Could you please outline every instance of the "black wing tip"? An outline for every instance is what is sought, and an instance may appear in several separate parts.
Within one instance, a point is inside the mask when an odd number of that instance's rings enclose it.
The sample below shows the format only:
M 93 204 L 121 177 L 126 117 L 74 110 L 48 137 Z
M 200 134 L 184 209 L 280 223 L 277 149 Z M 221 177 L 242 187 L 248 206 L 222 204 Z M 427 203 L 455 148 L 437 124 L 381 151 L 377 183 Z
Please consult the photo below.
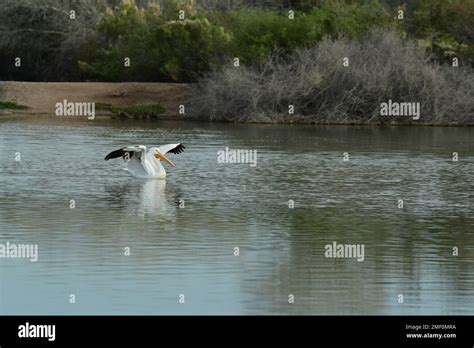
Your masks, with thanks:
M 168 152 L 170 152 L 174 154 L 179 154 L 183 152 L 186 147 L 185 147 L 183 143 L 182 145 L 181 143 L 179 144 L 173 149 Z
M 111 159 L 118 158 L 124 156 L 125 152 L 123 149 L 121 149 L 113 151 L 107 155 L 104 159 L 106 161 L 110 160 Z

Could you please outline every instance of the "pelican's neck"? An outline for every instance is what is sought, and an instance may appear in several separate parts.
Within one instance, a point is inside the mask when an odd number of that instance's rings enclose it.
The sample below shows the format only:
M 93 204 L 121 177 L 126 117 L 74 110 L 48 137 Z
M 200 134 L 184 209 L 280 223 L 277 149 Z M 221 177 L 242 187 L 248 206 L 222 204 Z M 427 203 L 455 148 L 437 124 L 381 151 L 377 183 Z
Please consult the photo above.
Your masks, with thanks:
M 146 169 L 150 177 L 157 178 L 165 178 L 166 176 L 166 172 L 164 168 L 159 159 L 155 158 L 153 154 L 147 154 L 146 159 L 147 167 Z
M 166 177 L 166 171 L 161 163 L 161 161 L 157 159 L 154 159 L 157 167 L 158 169 L 158 177 L 162 178 Z

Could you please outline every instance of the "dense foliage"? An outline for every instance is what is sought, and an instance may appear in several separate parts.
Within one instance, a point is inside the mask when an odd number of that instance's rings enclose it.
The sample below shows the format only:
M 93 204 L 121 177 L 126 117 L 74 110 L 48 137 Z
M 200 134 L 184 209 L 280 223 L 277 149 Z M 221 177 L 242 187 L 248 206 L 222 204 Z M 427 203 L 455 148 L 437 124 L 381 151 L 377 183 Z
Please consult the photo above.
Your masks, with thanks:
M 86 0 L 71 1 L 45 0 L 41 5 L 38 1 L 26 0 L 1 0 L 0 11 L 0 80 L 31 80 L 35 81 L 54 80 L 74 80 L 82 77 L 77 66 L 77 60 L 81 46 L 94 31 L 94 26 L 101 13 L 106 7 L 106 3 L 99 0 L 95 6 L 90 6 L 90 1 Z M 72 10 L 82 15 L 73 21 L 69 19 L 69 13 Z M 21 66 L 16 66 L 16 57 L 21 59 Z
M 84 61 L 80 62 L 81 68 L 93 78 L 105 81 L 119 81 L 123 80 L 144 81 L 189 81 L 197 77 L 200 73 L 208 71 L 213 64 L 217 64 L 226 51 L 226 45 L 230 42 L 230 37 L 223 28 L 213 25 L 206 19 L 198 16 L 193 6 L 170 1 L 162 2 L 161 6 L 151 5 L 143 9 L 138 8 L 132 1 L 124 1 L 120 6 L 107 12 L 99 21 L 97 25 L 98 34 L 96 38 L 88 43 Z M 179 20 L 178 15 L 180 10 L 184 10 L 185 19 Z M 131 60 L 129 66 L 125 62 L 126 57 Z M 95 47 L 101 47 L 98 51 Z
M 250 64 L 255 63 L 273 53 L 288 54 L 301 47 L 309 47 L 326 37 L 336 39 L 342 35 L 349 38 L 360 38 L 372 28 L 379 27 L 390 28 L 394 26 L 393 18 L 387 10 L 381 7 L 377 1 L 370 1 L 363 4 L 348 4 L 342 3 L 337 6 L 332 2 L 325 1 L 307 12 L 303 12 L 295 10 L 291 14 L 289 10 L 281 11 L 270 11 L 262 9 L 245 9 L 234 11 L 212 13 L 211 17 L 233 34 L 232 47 L 232 53 L 235 57 L 239 57 L 244 64 Z
M 474 65 L 474 0 L 413 0 L 401 6 L 399 0 L 155 0 L 44 0 L 40 3 L 33 0 L 1 0 L 0 27 L 0 79 L 58 81 L 90 80 L 101 81 L 172 81 L 183 82 L 194 81 L 211 70 L 231 64 L 233 58 L 238 57 L 243 65 L 254 65 L 276 54 L 282 57 L 290 55 L 296 50 L 313 46 L 325 38 L 336 40 L 341 37 L 363 40 L 367 32 L 377 27 L 387 31 L 398 30 L 408 39 L 413 39 L 435 59 L 442 63 L 458 57 L 462 65 Z M 22 57 L 22 68 L 14 67 L 15 57 Z M 404 20 L 397 19 L 397 10 L 404 10 Z M 130 57 L 130 67 L 123 66 L 125 57 Z M 76 11 L 76 19 L 70 20 L 70 10 Z M 293 20 L 288 18 L 290 9 L 295 11 Z M 182 9 L 186 19 L 177 17 Z
M 421 46 L 428 48 L 431 53 L 441 61 L 448 61 L 455 57 L 459 57 L 467 63 L 474 66 L 474 1 L 470 0 L 418 0 L 406 8 L 406 16 L 407 20 L 403 22 L 403 27 L 410 36 L 416 38 Z
M 429 61 L 423 50 L 414 41 L 402 39 L 399 33 L 376 30 L 370 33 L 364 42 L 344 39 L 334 40 L 326 39 L 310 48 L 298 49 L 289 57 L 269 56 L 259 64 L 251 67 L 228 67 L 214 72 L 194 87 L 188 108 L 189 116 L 209 120 L 223 120 L 243 122 L 295 122 L 318 123 L 410 123 L 414 121 L 409 117 L 382 117 L 380 111 L 381 104 L 390 100 L 406 103 L 420 103 L 420 119 L 415 123 L 440 124 L 474 124 L 474 100 L 471 95 L 474 90 L 474 72 L 472 68 L 443 66 Z M 344 64 L 344 57 L 348 57 L 348 66 Z

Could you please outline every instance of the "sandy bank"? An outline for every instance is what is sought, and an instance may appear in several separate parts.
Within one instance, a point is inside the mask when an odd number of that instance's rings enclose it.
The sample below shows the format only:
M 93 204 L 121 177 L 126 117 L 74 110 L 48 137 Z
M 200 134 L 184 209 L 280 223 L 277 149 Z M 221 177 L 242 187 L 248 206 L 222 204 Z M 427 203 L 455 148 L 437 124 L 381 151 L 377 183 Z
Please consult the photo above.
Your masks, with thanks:
M 164 118 L 173 118 L 178 116 L 178 108 L 180 101 L 190 91 L 190 85 L 186 84 L 162 83 L 94 83 L 90 82 L 68 83 L 21 82 L 9 81 L 0 83 L 0 101 L 13 101 L 20 105 L 29 107 L 25 110 L 0 110 L 0 114 L 8 114 L 55 115 L 56 103 L 65 101 L 72 102 L 91 102 L 109 104 L 113 106 L 123 107 L 135 105 L 154 104 L 161 104 L 166 111 L 160 116 Z M 96 110 L 97 116 L 111 116 L 112 112 L 105 110 Z

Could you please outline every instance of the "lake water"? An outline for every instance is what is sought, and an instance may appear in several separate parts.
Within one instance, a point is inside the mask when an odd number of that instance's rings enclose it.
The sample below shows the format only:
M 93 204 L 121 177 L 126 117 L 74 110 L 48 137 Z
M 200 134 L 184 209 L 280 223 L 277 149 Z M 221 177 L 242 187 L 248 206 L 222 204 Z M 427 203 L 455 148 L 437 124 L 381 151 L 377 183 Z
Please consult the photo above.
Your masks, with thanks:
M 75 121 L 60 119 L 0 119 L 0 243 L 38 244 L 38 262 L 27 259 L 0 258 L 0 314 L 412 314 L 474 314 L 474 128 L 419 128 L 335 127 L 217 124 L 174 122 Z M 108 152 L 130 144 L 164 144 L 178 142 L 186 144 L 185 153 L 169 156 L 177 165 L 176 169 L 169 168 L 167 181 L 135 179 L 122 169 L 123 160 L 103 161 Z M 257 165 L 217 162 L 217 152 L 226 148 L 257 150 Z M 325 257 L 326 245 L 335 243 L 364 245 L 364 260 Z M 453 152 L 458 152 L 459 160 L 453 162 Z M 71 294 L 75 294 L 75 303 L 70 304 Z M 294 303 L 289 303 L 289 294 L 294 295 Z M 184 295 L 184 304 L 179 302 L 180 294 Z M 349 161 L 342 160 L 345 151 Z

